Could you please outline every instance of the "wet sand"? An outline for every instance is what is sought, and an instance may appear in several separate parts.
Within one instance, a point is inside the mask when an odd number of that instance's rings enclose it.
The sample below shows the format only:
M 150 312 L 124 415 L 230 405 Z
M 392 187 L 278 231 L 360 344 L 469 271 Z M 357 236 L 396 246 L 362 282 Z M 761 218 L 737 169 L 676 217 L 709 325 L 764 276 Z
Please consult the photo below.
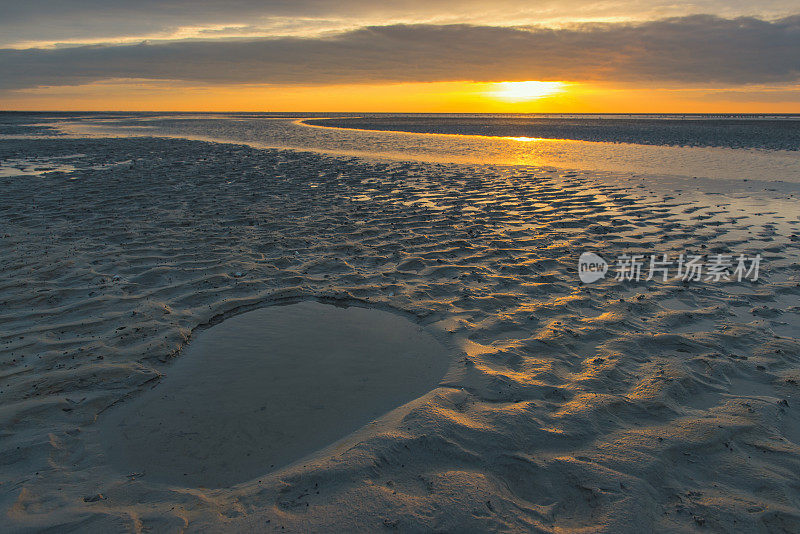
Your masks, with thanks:
M 3 140 L 2 159 L 80 155 L 67 160 L 74 171 L 0 177 L 0 304 L 0 505 L 8 530 L 254 531 L 562 531 L 574 529 L 608 532 L 660 530 L 792 531 L 800 529 L 800 501 L 795 474 L 800 470 L 798 233 L 797 192 L 791 186 L 705 192 L 692 182 L 657 182 L 639 177 L 537 168 L 375 161 L 191 141 L 144 139 Z M 362 427 L 345 449 L 329 449 L 225 489 L 161 482 L 146 472 L 121 472 L 95 438 L 103 415 L 158 389 L 203 327 L 243 312 L 275 304 L 319 299 L 376 310 L 398 310 L 454 348 L 452 371 L 433 389 L 371 427 Z M 758 282 L 602 281 L 580 284 L 576 259 L 587 249 L 611 258 L 623 253 L 761 253 L 763 274 Z

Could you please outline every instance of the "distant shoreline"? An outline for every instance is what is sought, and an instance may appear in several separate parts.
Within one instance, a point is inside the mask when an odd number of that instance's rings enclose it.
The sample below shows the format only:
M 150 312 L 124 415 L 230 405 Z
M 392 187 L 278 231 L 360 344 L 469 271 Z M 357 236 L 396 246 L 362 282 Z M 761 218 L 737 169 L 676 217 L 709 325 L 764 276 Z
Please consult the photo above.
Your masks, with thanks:
M 800 151 L 800 116 L 787 115 L 782 118 L 745 119 L 741 116 L 694 116 L 689 120 L 670 115 L 654 116 L 629 116 L 622 118 L 618 115 L 599 118 L 593 114 L 585 117 L 517 116 L 500 118 L 495 116 L 443 117 L 399 116 L 371 116 L 306 119 L 303 124 L 324 127 L 414 133 L 464 135 L 477 135 L 493 137 L 552 139 L 690 147 L 713 147 Z

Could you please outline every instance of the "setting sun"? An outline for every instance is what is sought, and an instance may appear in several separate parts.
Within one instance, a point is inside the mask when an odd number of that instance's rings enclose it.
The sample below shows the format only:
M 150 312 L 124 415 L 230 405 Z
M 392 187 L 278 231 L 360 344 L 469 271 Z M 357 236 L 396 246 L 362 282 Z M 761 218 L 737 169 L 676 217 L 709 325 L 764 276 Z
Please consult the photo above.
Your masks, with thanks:
M 502 82 L 493 84 L 495 90 L 487 95 L 508 102 L 522 102 L 534 100 L 555 94 L 561 92 L 565 84 L 561 82 L 523 81 L 521 82 Z

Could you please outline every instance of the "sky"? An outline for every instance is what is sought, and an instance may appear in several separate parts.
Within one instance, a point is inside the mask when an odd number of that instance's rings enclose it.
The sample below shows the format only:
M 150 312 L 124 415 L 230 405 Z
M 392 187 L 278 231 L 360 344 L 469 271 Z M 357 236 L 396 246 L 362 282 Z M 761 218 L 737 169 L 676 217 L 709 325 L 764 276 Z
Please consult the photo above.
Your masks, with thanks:
M 570 1 L 492 0 L 399 0 L 382 4 L 366 0 L 138 0 L 30 0 L 3 5 L 0 26 L 0 110 L 340 111 L 433 112 L 588 112 L 763 113 L 800 112 L 800 5 L 795 1 L 771 0 L 760 2 L 705 0 L 685 4 L 648 0 Z

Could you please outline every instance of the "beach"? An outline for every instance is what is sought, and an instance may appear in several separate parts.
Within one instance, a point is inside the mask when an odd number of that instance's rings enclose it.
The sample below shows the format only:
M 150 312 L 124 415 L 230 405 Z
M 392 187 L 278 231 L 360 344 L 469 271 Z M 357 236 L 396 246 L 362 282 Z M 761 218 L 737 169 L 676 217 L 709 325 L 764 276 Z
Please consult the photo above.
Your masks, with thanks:
M 143 133 L 122 137 L 106 133 L 57 135 L 47 127 L 8 127 L 0 143 L 0 506 L 7 531 L 158 532 L 238 531 L 341 532 L 594 532 L 699 531 L 797 532 L 800 528 L 800 265 L 800 176 L 769 182 L 750 175 L 727 181 L 689 175 L 662 178 L 612 170 L 404 159 L 273 147 Z M 311 302 L 392 313 L 418 326 L 448 349 L 447 369 L 436 386 L 336 441 L 243 481 L 213 487 L 167 481 L 146 471 L 126 472 L 113 463 L 99 428 L 105 417 L 167 381 L 193 340 L 209 328 L 252 310 Z M 740 279 L 616 278 L 617 258 L 640 254 L 646 275 L 650 256 L 676 258 L 682 255 L 760 258 L 760 272 Z M 597 253 L 610 264 L 602 280 L 581 282 L 578 261 L 583 252 Z

